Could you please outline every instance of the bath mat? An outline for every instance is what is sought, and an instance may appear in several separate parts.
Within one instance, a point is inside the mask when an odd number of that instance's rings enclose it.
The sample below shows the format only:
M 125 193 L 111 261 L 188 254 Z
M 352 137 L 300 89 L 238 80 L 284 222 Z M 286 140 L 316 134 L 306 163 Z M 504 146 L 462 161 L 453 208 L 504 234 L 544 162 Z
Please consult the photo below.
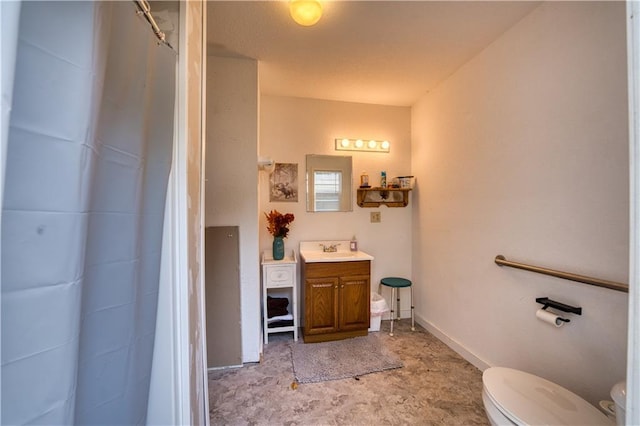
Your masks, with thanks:
M 402 363 L 398 357 L 383 346 L 383 342 L 375 335 L 370 335 L 329 342 L 313 343 L 291 343 L 291 349 L 294 374 L 298 383 L 310 383 L 356 377 L 371 373 L 404 367 Z

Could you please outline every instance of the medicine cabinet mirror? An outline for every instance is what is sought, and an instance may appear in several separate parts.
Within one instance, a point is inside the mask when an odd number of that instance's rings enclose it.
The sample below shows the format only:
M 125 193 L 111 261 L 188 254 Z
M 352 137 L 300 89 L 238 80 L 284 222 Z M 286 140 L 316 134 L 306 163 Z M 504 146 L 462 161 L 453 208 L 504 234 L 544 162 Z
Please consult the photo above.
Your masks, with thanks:
M 352 157 L 346 156 L 314 155 L 310 154 L 306 156 L 307 209 L 307 211 L 312 212 L 352 211 Z

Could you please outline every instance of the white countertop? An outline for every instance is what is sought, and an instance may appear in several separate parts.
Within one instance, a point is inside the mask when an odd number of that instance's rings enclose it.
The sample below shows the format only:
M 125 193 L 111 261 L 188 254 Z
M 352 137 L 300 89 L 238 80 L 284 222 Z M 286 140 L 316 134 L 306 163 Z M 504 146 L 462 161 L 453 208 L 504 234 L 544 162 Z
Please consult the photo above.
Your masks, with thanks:
M 373 260 L 374 257 L 362 251 L 350 251 L 350 240 L 324 240 L 322 241 L 312 241 L 300 242 L 300 255 L 303 261 L 307 263 L 324 262 L 333 262 L 356 261 Z M 324 252 L 323 247 L 327 247 L 336 245 L 336 252 Z

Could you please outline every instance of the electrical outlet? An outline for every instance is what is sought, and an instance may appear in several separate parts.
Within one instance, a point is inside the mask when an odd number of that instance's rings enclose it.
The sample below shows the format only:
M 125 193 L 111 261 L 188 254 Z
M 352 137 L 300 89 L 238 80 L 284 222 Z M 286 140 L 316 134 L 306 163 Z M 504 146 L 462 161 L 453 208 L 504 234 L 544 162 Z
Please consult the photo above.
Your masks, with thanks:
M 377 211 L 379 212 L 371 212 L 370 215 L 370 222 L 373 223 L 380 223 L 381 221 L 381 212 Z

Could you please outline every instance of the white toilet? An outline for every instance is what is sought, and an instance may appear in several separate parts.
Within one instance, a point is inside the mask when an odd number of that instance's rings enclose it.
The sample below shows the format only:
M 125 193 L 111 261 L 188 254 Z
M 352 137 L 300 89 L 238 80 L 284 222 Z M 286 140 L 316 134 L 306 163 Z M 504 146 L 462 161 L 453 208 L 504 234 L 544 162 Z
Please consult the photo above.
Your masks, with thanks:
M 627 423 L 625 422 L 626 412 L 626 381 L 622 381 L 613 386 L 610 395 L 614 401 L 615 407 L 615 412 L 616 424 L 619 426 L 623 426 Z
M 492 425 L 611 425 L 612 420 L 595 407 L 575 394 L 560 386 L 540 377 L 514 369 L 502 367 L 491 367 L 483 372 L 483 402 L 488 419 Z M 616 423 L 624 424 L 624 415 L 616 417 Z M 624 411 L 624 406 L 619 407 Z

